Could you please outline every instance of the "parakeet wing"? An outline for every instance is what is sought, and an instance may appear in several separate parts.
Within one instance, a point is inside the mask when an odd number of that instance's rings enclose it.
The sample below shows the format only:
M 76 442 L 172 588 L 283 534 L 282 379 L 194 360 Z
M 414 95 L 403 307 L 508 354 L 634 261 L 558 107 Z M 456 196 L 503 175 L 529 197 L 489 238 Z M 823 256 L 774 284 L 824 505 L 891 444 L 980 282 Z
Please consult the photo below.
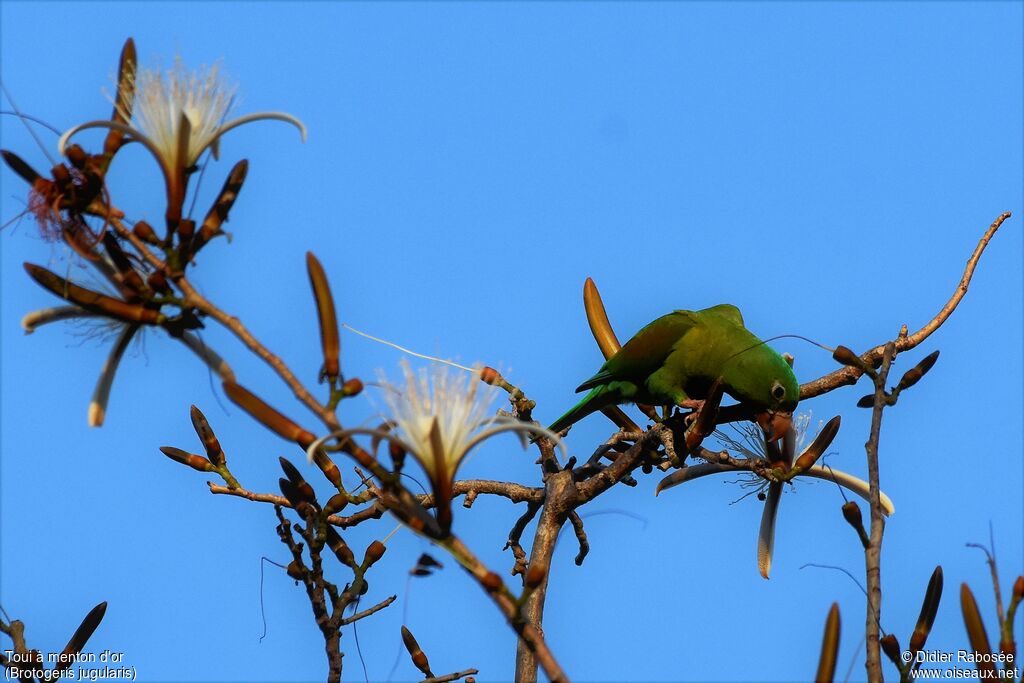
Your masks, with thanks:
M 697 315 L 704 313 L 711 313 L 720 316 L 741 327 L 745 327 L 741 312 L 736 306 L 729 304 L 720 304 L 699 311 Z
M 579 386 L 576 391 L 579 392 L 615 381 L 628 381 L 640 383 L 651 373 L 659 368 L 672 351 L 677 342 L 694 326 L 700 322 L 692 311 L 677 310 L 654 321 L 643 328 L 622 347 L 618 352 L 606 361 L 599 372 Z M 730 306 L 737 316 L 740 311 Z

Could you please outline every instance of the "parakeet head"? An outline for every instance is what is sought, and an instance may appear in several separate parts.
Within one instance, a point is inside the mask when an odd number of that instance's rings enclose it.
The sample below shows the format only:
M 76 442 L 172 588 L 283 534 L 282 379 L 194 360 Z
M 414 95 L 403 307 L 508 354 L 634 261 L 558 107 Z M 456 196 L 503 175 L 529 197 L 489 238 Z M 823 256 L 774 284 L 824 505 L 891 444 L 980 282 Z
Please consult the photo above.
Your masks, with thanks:
M 723 376 L 734 398 L 755 408 L 757 421 L 770 440 L 781 437 L 789 427 L 792 414 L 799 400 L 799 385 L 789 363 L 768 346 L 762 343 L 739 353 L 726 364 Z

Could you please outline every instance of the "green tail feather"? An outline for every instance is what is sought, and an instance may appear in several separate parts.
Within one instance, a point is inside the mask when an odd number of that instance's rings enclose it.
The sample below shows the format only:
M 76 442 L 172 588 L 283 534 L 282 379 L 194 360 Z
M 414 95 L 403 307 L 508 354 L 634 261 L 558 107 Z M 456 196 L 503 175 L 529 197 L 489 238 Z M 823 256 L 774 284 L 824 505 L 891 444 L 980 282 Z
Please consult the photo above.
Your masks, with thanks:
M 607 385 L 603 385 L 594 388 L 577 404 L 553 423 L 548 429 L 553 432 L 557 433 L 572 425 L 584 417 L 604 407 L 618 403 L 619 392 L 609 389 Z

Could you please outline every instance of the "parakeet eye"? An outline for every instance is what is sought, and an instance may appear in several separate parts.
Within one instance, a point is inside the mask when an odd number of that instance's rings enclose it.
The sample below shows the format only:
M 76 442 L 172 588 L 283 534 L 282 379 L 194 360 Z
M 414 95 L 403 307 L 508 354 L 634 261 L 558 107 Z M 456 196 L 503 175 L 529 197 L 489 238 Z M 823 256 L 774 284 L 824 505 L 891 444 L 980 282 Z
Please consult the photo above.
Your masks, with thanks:
M 774 381 L 771 390 L 771 395 L 775 400 L 780 401 L 785 398 L 786 394 L 785 388 L 777 381 Z

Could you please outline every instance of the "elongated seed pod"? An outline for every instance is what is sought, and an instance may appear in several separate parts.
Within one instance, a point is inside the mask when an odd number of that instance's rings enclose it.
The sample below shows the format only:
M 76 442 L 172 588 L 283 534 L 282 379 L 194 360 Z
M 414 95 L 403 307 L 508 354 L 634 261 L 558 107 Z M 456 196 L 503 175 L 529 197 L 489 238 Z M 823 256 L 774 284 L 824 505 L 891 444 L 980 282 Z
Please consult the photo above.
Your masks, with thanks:
M 941 566 L 937 566 L 930 578 L 922 604 L 919 616 L 909 643 L 909 648 L 914 654 L 923 648 L 932 628 L 940 602 L 943 588 L 943 574 Z
M 67 670 L 75 660 L 73 656 L 79 654 L 84 648 L 90 638 L 103 619 L 107 605 L 105 601 L 94 607 L 85 617 L 68 642 L 57 661 L 60 662 L 54 670 L 61 671 Z
M 824 631 L 818 669 L 815 679 L 815 683 L 833 683 L 838 652 L 840 636 L 840 617 L 838 604 L 833 602 L 827 617 Z
M 316 439 L 315 435 L 301 427 L 280 413 L 244 387 L 234 382 L 223 382 L 223 387 L 228 397 L 266 427 L 283 438 L 289 440 L 294 441 L 304 448 L 308 448 Z
M 966 629 L 971 647 L 978 656 L 976 662 L 976 668 L 980 671 L 992 672 L 987 675 L 995 679 L 995 665 L 989 658 L 992 652 L 987 634 L 974 597 L 967 584 L 962 582 L 960 594 L 962 612 Z
M 334 303 L 329 284 L 321 264 L 312 252 L 307 252 L 306 257 L 307 269 L 317 308 L 323 356 L 324 360 L 320 375 L 320 381 L 327 379 L 332 382 L 336 381 L 340 373 L 340 341 Z
M 153 325 L 161 324 L 167 318 L 156 310 L 146 308 L 137 304 L 131 304 L 76 285 L 40 266 L 26 262 L 23 267 L 36 282 L 56 295 L 88 311 L 124 321 Z
M 209 424 L 205 416 L 197 406 L 193 405 L 190 408 L 190 417 L 194 428 L 203 445 L 209 459 L 217 466 L 223 466 L 226 462 L 226 458 L 218 439 Z
M 191 249 L 193 255 L 218 234 L 222 234 L 221 229 L 222 224 L 228 220 L 228 215 L 246 179 L 248 167 L 248 161 L 244 159 L 235 164 L 231 170 L 217 198 L 205 217 L 201 226 L 193 239 Z
M 0 154 L 5 162 L 14 172 L 31 185 L 35 184 L 37 180 L 41 179 L 40 174 L 34 170 L 31 166 L 17 155 L 7 150 L 0 150 Z
M 837 415 L 827 422 L 812 443 L 797 459 L 795 463 L 796 467 L 802 470 L 806 470 L 813 466 L 824 452 L 828 449 L 840 429 L 841 417 Z
M 111 350 L 98 378 L 88 410 L 88 424 L 92 427 L 99 427 L 103 425 L 110 393 L 115 375 L 125 350 L 139 328 L 135 323 L 124 327 Z
M 111 118 L 118 123 L 129 125 L 133 108 L 136 82 L 137 60 L 136 51 L 133 39 L 128 37 L 123 47 L 120 57 L 118 73 L 117 97 Z M 101 168 L 104 173 L 114 154 L 120 149 L 124 141 L 124 132 L 111 128 L 104 141 L 104 162 Z

